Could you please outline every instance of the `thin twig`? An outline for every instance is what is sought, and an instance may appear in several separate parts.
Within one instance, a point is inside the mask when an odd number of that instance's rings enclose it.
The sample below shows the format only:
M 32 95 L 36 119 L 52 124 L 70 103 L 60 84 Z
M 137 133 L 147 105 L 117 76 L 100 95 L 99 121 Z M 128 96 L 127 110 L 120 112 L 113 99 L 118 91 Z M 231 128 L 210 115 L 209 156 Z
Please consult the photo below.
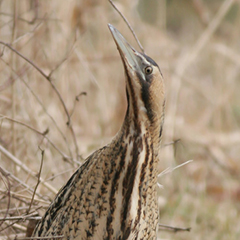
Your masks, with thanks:
M 79 97 L 82 96 L 87 96 L 87 92 L 82 92 L 76 96 L 75 99 L 73 108 L 70 114 L 71 118 L 73 114 L 76 106 L 77 102 L 79 102 Z
M 56 122 L 50 114 L 49 114 L 44 106 L 40 100 L 36 95 L 25 81 L 20 76 L 20 78 L 28 89 L 30 90 L 33 95 L 42 107 L 45 112 L 50 118 L 55 126 L 62 136 L 68 148 L 69 152 L 72 158 L 71 148 L 70 150 L 69 145 L 67 139 L 63 133 L 58 126 Z M 16 50 L 10 47 L 10 44 L 8 47 L 14 52 L 18 54 L 19 56 L 24 58 L 24 60 L 25 60 L 29 63 L 36 68 L 37 67 L 38 72 L 40 70 L 42 70 L 35 65 L 30 63 L 32 62 L 31 61 L 27 61 L 27 58 L 26 58 Z M 50 73 L 47 78 L 48 81 L 52 83 L 50 80 L 50 78 L 52 74 L 67 58 L 65 57 Z M 7 63 L 2 59 L 1 59 L 7 66 L 11 68 L 12 72 L 14 72 L 19 78 L 19 74 L 17 74 L 15 70 Z M 35 33 L 35 31 L 34 30 L 41 24 L 39 23 L 34 29 L 29 32 L 31 33 Z M 45 73 L 44 75 L 45 79 L 47 75 Z M 16 41 L 15 39 L 14 44 Z M 43 74 L 43 72 L 40 73 Z M 33 21 L 36 19 L 32 20 Z
M 163 230 L 175 232 L 183 231 L 187 231 L 190 232 L 191 228 L 190 227 L 188 228 L 183 228 L 170 226 L 162 224 L 159 223 L 159 227 L 163 228 L 161 229 Z
M 27 190 L 32 193 L 34 192 L 34 189 L 33 189 L 25 183 L 23 182 L 14 175 L 9 172 L 5 169 L 4 170 L 1 166 L 2 171 L 6 172 L 4 173 L 6 174 L 15 181 L 17 182 L 26 188 L 26 190 Z M 45 198 L 41 195 L 42 194 L 37 193 L 36 194 L 37 196 L 43 199 Z M 16 208 L 19 209 L 21 208 Z M 0 212 L 1 214 L 1 209 Z
M 208 154 L 211 158 L 216 164 L 218 166 L 225 172 L 226 172 L 230 175 L 228 176 L 234 177 L 238 179 L 239 179 L 239 175 L 238 168 L 237 169 L 232 167 L 226 159 L 229 159 L 228 155 L 227 157 L 226 155 L 221 148 L 213 144 L 211 145 L 206 145 L 205 147 L 208 152 Z
M 11 85 L 17 80 L 17 77 L 19 78 L 23 78 L 21 77 L 26 73 L 29 68 L 24 67 L 26 66 L 21 67 L 21 70 L 17 71 L 19 72 L 14 71 L 10 65 L 11 64 L 6 63 L 3 59 L 4 58 L 0 58 L 1 60 L 2 61 L 18 76 L 16 77 L 10 76 L 0 87 L 0 92 L 5 90 L 6 89 Z
M 13 21 L 12 30 L 11 43 L 14 41 L 16 33 L 17 15 L 18 8 L 17 5 L 18 4 L 16 0 L 14 1 L 13 2 Z M 15 118 L 16 112 L 16 88 L 14 84 L 12 84 L 11 87 L 11 98 L 12 102 L 11 107 L 11 117 L 14 118 Z M 16 144 L 16 138 L 15 123 L 13 122 L 11 122 L 11 133 L 12 147 L 12 151 L 15 156 Z M 10 54 L 10 65 L 13 66 L 16 62 L 16 58 L 12 51 Z M 11 77 L 13 77 L 12 75 L 12 71 L 11 73 Z M 15 170 L 16 172 L 16 169 Z
M 180 57 L 177 65 L 175 71 L 175 73 L 172 78 L 170 89 L 172 89 L 171 94 L 168 100 L 169 104 L 168 113 L 166 122 L 168 122 L 168 138 L 173 140 L 174 136 L 176 116 L 178 107 L 178 100 L 181 87 L 182 83 L 182 79 L 186 71 L 196 59 L 204 47 L 205 47 L 209 40 L 217 29 L 232 5 L 236 0 L 225 0 L 220 7 L 218 11 L 207 27 L 202 33 L 196 42 L 188 52 L 181 57 Z M 173 158 L 173 152 L 169 153 L 167 158 Z
M 12 197 L 13 198 L 14 198 L 28 205 L 32 198 L 32 196 L 27 196 L 23 193 L 24 194 L 20 194 L 17 192 L 10 192 L 10 193 Z M 35 198 L 35 202 L 36 201 L 43 204 L 49 205 L 49 201 L 38 199 Z
M 87 63 L 89 62 L 87 60 L 86 62 L 86 57 L 82 54 L 81 53 L 78 49 L 74 49 L 74 53 L 75 52 L 77 57 L 80 61 L 80 62 L 83 66 L 85 70 L 88 74 L 91 81 L 99 88 L 100 88 L 100 85 L 99 85 L 97 80 L 92 72 L 89 67 Z
M 7 207 L 7 211 L 6 211 L 4 216 L 3 219 L 7 219 L 5 218 L 7 217 L 10 206 L 11 197 L 10 192 L 10 186 L 11 188 L 10 182 L 8 178 L 8 174 L 7 176 L 4 171 L 3 172 L 1 167 L 0 166 L 0 171 L 2 175 L 6 178 L 7 184 L 7 192 L 8 200 Z M 1 222 L 0 225 L 1 226 L 3 222 Z M 4 183 L 5 185 L 5 181 L 3 181 Z
M 9 44 L 5 42 L 1 41 L 0 40 L 0 44 L 1 44 L 5 46 L 11 50 L 27 62 L 37 70 L 50 84 L 53 89 L 57 95 L 62 105 L 67 116 L 67 125 L 69 128 L 72 135 L 75 147 L 77 158 L 80 156 L 78 147 L 75 133 L 71 123 L 71 119 L 65 103 L 60 93 L 50 77 L 50 75 L 48 75 L 39 67 L 34 63 L 15 49 Z
M 30 60 L 23 55 L 18 51 L 15 49 L 9 44 L 2 41 L 0 41 L 0 45 L 1 44 L 5 46 L 11 50 L 27 62 L 31 65 L 46 79 L 50 82 L 51 82 L 51 81 L 48 76 L 48 75 L 44 73 L 41 69 L 42 68 L 40 68 Z
M 17 223 L 21 221 L 25 221 L 27 219 L 23 218 L 31 215 L 36 213 L 34 213 L 35 211 L 34 209 L 34 212 L 27 215 L 26 216 L 16 217 L 16 220 L 14 221 L 13 219 L 11 220 L 15 222 L 11 222 L 13 223 L 9 224 L 5 227 L 0 230 L 3 231 L 12 226 L 16 226 L 16 222 Z M 6 221 L 2 219 L 0 220 L 6 223 Z M 8 218 L 10 218 L 9 216 Z
M 112 0 L 109 0 L 110 3 L 113 7 L 119 14 L 127 25 L 130 30 L 132 33 L 142 52 L 145 53 L 144 49 L 141 44 L 136 35 L 133 29 L 130 24 L 126 18 L 116 6 L 113 2 Z
M 36 100 L 40 105 L 46 114 L 51 120 L 58 131 L 62 137 L 68 149 L 69 155 L 70 153 L 71 158 L 73 157 L 72 154 L 71 150 L 69 146 L 69 144 L 66 137 L 60 128 L 55 120 L 48 112 L 46 108 L 40 99 L 34 92 L 26 81 L 22 78 L 20 74 L 14 70 L 11 66 L 1 58 L 1 59 L 11 70 L 12 71 L 18 76 L 31 93 L 34 97 Z M 21 67 L 24 69 L 28 70 L 27 68 Z M 1 88 L 0 90 L 1 92 Z
M 22 237 L 18 238 L 17 236 L 13 239 L 16 240 L 27 240 L 38 239 L 39 240 L 39 239 L 43 240 L 52 239 L 61 239 L 65 237 L 62 235 L 58 235 L 60 236 L 54 236 L 40 237 Z
M 31 201 L 29 205 L 29 210 L 28 208 L 27 213 L 29 213 L 31 209 L 31 208 L 34 198 L 37 188 L 41 181 L 40 182 L 40 178 L 42 170 L 44 155 L 45 152 L 39 147 L 39 148 L 41 152 L 41 157 L 40 170 L 39 168 L 37 183 L 34 189 L 34 192 L 33 192 Z
M 54 175 L 46 179 L 45 181 L 51 181 L 55 179 L 60 176 L 69 172 L 73 172 L 75 169 L 76 168 L 71 168 L 69 169 Z
M 214 50 L 231 60 L 233 62 L 239 67 L 240 65 L 240 55 L 233 49 L 228 46 L 221 43 L 218 43 L 214 45 Z
M 59 149 L 46 135 L 48 133 L 48 129 L 43 132 L 40 131 L 25 123 L 18 120 L 13 119 L 6 116 L 0 114 L 0 116 L 2 119 L 6 119 L 10 121 L 12 121 L 21 125 L 28 128 L 29 129 L 37 133 L 42 136 L 51 144 L 53 148 L 59 152 L 65 160 L 68 159 L 70 159 L 70 157 L 68 156 Z
M 9 224 L 5 227 L 0 230 L 0 232 L 2 232 L 7 229 L 15 225 L 17 224 L 15 223 L 17 223 L 21 220 L 15 220 L 17 221 L 10 223 L 12 224 Z M 6 223 L 6 222 L 5 221 L 5 223 Z
M 18 221 L 33 220 L 40 220 L 43 218 L 39 216 L 33 216 L 37 214 L 36 213 L 32 213 L 34 214 L 30 214 L 26 216 L 17 216 L 2 218 L 0 218 L 0 222 L 7 221 L 13 221 L 20 220 Z
M 14 40 L 12 44 L 15 44 L 21 40 L 25 38 L 25 37 L 30 35 L 29 39 L 35 35 L 36 35 L 38 28 L 41 28 L 39 27 L 43 26 L 43 22 L 39 22 L 34 28 L 24 34 L 19 36 L 19 37 Z
M 31 20 L 28 20 L 23 18 L 19 16 L 17 16 L 17 19 L 21 21 L 25 22 L 29 24 L 33 24 L 36 20 L 51 21 L 60 22 L 62 21 L 62 19 L 52 18 L 46 18 L 45 16 L 43 17 L 37 17 L 33 16 L 35 17 Z M 0 12 L 0 16 L 1 15 L 7 16 L 13 18 L 13 14 L 2 12 Z M 22 13 L 23 16 L 25 14 L 26 16 L 26 12 Z M 7 23 L 9 23 L 13 21 L 13 19 L 11 19 L 10 22 Z M 28 10 L 31 11 L 31 9 Z
M 0 41 L 0 45 L 1 44 L 12 50 L 15 53 L 27 62 L 32 66 L 49 82 L 56 93 L 59 99 L 62 104 L 68 119 L 68 122 L 70 122 L 70 117 L 66 106 L 58 90 L 54 84 L 49 76 L 50 75 L 48 75 L 42 71 L 43 70 L 34 63 L 15 49 L 9 44 L 2 41 Z
M 51 78 L 52 74 L 67 60 L 72 53 L 73 52 L 76 41 L 76 39 L 74 39 L 74 41 L 71 45 L 70 49 L 67 50 L 64 58 L 56 64 L 56 65 L 51 71 L 48 75 L 49 78 Z
M 0 144 L 0 152 L 1 152 L 9 159 L 22 169 L 24 171 L 29 174 L 33 177 L 36 178 L 36 174 L 33 172 L 23 163 L 13 155 L 6 149 L 2 146 Z M 43 185 L 53 193 L 56 194 L 58 192 L 54 187 L 47 183 L 40 177 L 40 180 Z
M 22 210 L 23 211 L 28 209 L 28 206 L 22 206 L 24 207 L 19 207 L 9 208 L 9 212 L 13 212 L 18 211 L 18 212 Z M 1 208 L 0 213 L 4 213 L 6 210 L 7 209 L 2 209 Z
M 162 145 L 162 147 L 171 146 L 169 145 L 174 145 L 179 142 L 181 141 L 181 139 L 177 139 L 175 140 L 170 142 Z
M 158 177 L 162 177 L 162 176 L 172 172 L 177 169 L 184 166 L 189 163 L 193 162 L 193 160 L 189 160 L 181 164 L 176 166 L 176 167 L 171 168 L 169 167 L 167 168 L 159 174 L 158 173 Z
M 39 209 L 43 207 L 39 207 L 33 210 L 33 211 L 26 215 L 18 216 L 13 216 L 4 218 L 0 218 L 0 221 L 11 221 L 20 220 L 22 221 L 34 219 L 35 220 L 41 220 L 42 217 L 38 216 L 36 216 L 38 208 Z

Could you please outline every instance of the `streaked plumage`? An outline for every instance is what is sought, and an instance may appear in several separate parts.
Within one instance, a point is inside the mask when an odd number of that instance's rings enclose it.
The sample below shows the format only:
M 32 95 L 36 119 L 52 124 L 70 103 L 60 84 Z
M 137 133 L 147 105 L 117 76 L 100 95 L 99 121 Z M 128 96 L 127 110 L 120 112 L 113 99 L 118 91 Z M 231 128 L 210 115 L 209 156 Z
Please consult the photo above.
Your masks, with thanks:
M 120 130 L 111 143 L 96 151 L 86 159 L 85 163 L 77 170 L 59 192 L 40 222 L 36 227 L 33 236 L 64 236 L 64 239 L 112 239 L 124 240 L 129 239 L 156 239 L 156 233 L 158 221 L 157 190 L 157 169 L 164 114 L 164 103 L 165 103 L 163 78 L 159 68 L 155 62 L 147 56 L 134 50 L 113 26 L 109 25 L 110 30 L 116 43 L 122 59 L 125 71 L 128 106 L 124 122 Z

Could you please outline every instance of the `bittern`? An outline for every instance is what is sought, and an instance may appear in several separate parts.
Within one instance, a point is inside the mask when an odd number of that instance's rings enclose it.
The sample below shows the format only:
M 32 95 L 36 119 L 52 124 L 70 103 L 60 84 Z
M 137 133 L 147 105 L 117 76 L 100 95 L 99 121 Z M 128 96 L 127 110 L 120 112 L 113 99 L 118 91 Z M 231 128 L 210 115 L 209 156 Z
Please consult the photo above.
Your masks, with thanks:
M 135 50 L 113 26 L 109 24 L 109 28 L 119 51 L 125 71 L 126 79 L 126 92 L 128 104 L 124 121 L 120 130 L 109 144 L 91 154 L 61 189 L 41 220 L 36 227 L 33 234 L 34 237 L 61 236 L 65 239 L 105 239 L 125 240 L 130 239 L 156 239 L 159 214 L 157 200 L 157 181 L 159 153 L 164 119 L 165 92 L 163 78 L 159 67 L 151 58 Z

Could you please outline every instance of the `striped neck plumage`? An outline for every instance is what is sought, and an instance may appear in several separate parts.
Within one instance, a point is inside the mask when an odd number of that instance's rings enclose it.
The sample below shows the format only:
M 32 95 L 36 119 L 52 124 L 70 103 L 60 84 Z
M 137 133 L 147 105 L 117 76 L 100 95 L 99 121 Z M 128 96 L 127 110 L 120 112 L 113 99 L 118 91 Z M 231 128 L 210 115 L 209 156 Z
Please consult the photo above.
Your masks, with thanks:
M 138 94 L 134 91 L 132 85 L 129 86 L 129 81 L 127 81 L 127 86 L 126 91 L 128 104 L 126 113 L 124 121 L 121 130 L 122 134 L 131 136 L 130 138 L 136 139 L 144 136 L 148 138 L 148 142 L 153 145 L 153 152 L 154 156 L 158 156 L 159 151 L 161 142 L 163 125 L 164 121 L 164 115 L 165 101 L 162 102 L 162 106 L 159 102 L 159 114 L 153 115 L 150 120 L 148 112 L 154 111 L 148 108 L 151 106 L 146 106 L 144 102 Z

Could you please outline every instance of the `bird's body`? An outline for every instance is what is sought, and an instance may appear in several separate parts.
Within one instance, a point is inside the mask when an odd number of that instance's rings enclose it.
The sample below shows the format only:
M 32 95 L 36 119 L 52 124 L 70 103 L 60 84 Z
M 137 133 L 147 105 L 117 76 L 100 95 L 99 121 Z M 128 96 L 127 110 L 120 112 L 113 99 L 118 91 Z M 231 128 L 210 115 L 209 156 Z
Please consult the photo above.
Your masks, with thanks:
M 88 157 L 84 164 L 75 172 L 66 184 L 59 192 L 33 233 L 33 237 L 61 236 L 65 239 L 92 240 L 103 239 L 107 240 L 156 239 L 156 232 L 158 221 L 157 190 L 157 168 L 164 113 L 164 89 L 163 80 L 159 68 L 152 59 L 134 50 L 111 24 L 109 27 L 120 52 L 124 65 L 127 79 L 126 83 L 128 106 L 124 122 L 120 130 L 111 143 L 96 151 Z

